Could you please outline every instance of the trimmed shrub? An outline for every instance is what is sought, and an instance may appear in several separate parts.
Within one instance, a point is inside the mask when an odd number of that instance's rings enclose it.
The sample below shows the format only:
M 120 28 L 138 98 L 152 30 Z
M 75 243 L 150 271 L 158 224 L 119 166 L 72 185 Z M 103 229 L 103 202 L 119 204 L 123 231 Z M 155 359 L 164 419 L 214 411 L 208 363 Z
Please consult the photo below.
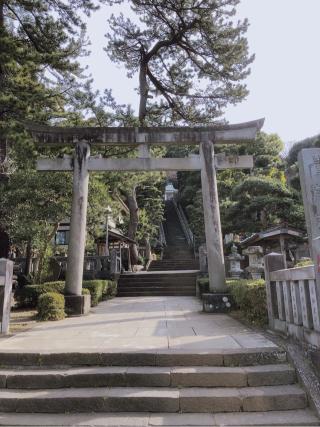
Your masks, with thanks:
M 117 283 L 113 281 L 109 280 L 89 280 L 87 281 L 83 281 L 83 289 L 89 290 L 91 297 L 91 306 L 97 306 L 100 301 L 108 299 L 113 297 L 116 295 L 117 287 Z
M 300 260 L 294 265 L 295 269 L 297 267 L 302 267 L 309 266 L 314 264 L 313 260 L 309 258 L 305 258 L 305 259 Z
M 21 288 L 17 288 L 15 292 L 14 297 L 18 307 L 29 308 L 33 308 L 37 307 L 39 297 L 44 293 L 53 292 L 59 293 L 63 294 L 65 286 L 65 283 L 61 281 L 55 282 L 49 282 L 39 285 L 28 285 Z
M 267 301 L 265 281 L 261 279 L 259 280 L 232 280 L 228 281 L 229 290 L 233 297 L 234 301 L 247 319 L 254 324 L 262 326 L 268 322 Z
M 63 295 L 65 290 L 65 282 L 61 281 L 49 282 L 39 285 L 28 285 L 21 288 L 17 288 L 14 295 L 17 306 L 21 308 L 33 308 L 37 307 L 39 298 L 43 293 L 54 292 L 59 293 Z M 100 301 L 115 297 L 117 290 L 117 283 L 110 280 L 92 280 L 88 281 L 83 281 L 82 295 L 91 294 L 91 305 L 96 306 Z
M 204 293 L 208 293 L 209 291 L 209 281 L 208 277 L 198 277 L 197 280 L 197 284 L 199 288 L 199 292 L 202 297 L 203 292 Z
M 115 297 L 117 293 L 117 283 L 116 281 L 108 280 L 106 282 L 106 286 L 103 293 L 103 300 L 106 300 Z
M 55 292 L 48 292 L 39 296 L 37 308 L 38 312 L 38 316 L 39 320 L 46 321 L 50 320 L 52 321 L 61 320 L 65 318 L 65 300 L 63 295 L 59 293 Z
M 96 306 L 103 299 L 103 295 L 107 286 L 107 281 L 101 280 L 89 280 L 87 281 L 83 281 L 83 287 L 84 289 L 88 289 L 91 295 L 91 306 Z

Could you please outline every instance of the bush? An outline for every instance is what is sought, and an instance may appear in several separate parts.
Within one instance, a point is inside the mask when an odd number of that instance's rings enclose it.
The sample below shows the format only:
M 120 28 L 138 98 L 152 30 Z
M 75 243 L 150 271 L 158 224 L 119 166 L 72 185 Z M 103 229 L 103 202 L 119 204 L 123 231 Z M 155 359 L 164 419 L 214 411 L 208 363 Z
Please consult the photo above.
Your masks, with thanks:
M 103 295 L 103 300 L 109 299 L 115 297 L 117 293 L 117 282 L 115 281 L 109 280 L 105 282 L 107 282 L 107 286 L 105 288 Z
M 261 279 L 259 280 L 232 280 L 228 281 L 229 289 L 237 306 L 248 320 L 253 323 L 262 326 L 268 322 L 267 301 L 265 281 Z
M 48 292 L 39 296 L 37 308 L 38 312 L 38 316 L 39 320 L 45 321 L 50 320 L 56 321 L 57 320 L 61 320 L 65 318 L 65 300 L 63 295 L 59 293 L 55 292 Z
M 91 297 L 91 306 L 97 306 L 100 301 L 108 299 L 116 295 L 117 286 L 116 282 L 109 280 L 89 280 L 87 281 L 83 281 L 83 288 L 89 290 Z
M 83 287 L 84 289 L 88 289 L 91 295 L 91 306 L 97 306 L 99 302 L 103 300 L 103 295 L 107 286 L 107 281 L 101 280 L 90 280 L 86 281 L 83 281 Z
M 312 260 L 309 258 L 305 258 L 300 260 L 294 265 L 295 269 L 297 267 L 302 267 L 309 266 L 314 264 L 313 260 Z
M 21 288 L 17 288 L 14 295 L 18 308 L 33 308 L 37 307 L 39 298 L 43 293 L 54 292 L 64 294 L 65 288 L 65 282 L 58 281 L 56 282 L 48 282 L 41 285 L 28 285 Z M 116 296 L 117 283 L 110 280 L 93 280 L 89 281 L 83 281 L 82 295 L 91 294 L 91 305 L 96 306 L 101 301 Z
M 197 284 L 199 288 L 199 292 L 202 297 L 203 292 L 204 293 L 209 293 L 209 281 L 208 277 L 200 277 L 198 278 L 197 279 Z
M 14 297 L 16 301 L 18 307 L 25 308 L 33 308 L 37 307 L 39 297 L 44 293 L 53 292 L 59 293 L 63 294 L 65 286 L 65 283 L 61 281 L 55 282 L 50 282 L 39 285 L 27 285 L 22 288 L 18 287 L 15 292 Z

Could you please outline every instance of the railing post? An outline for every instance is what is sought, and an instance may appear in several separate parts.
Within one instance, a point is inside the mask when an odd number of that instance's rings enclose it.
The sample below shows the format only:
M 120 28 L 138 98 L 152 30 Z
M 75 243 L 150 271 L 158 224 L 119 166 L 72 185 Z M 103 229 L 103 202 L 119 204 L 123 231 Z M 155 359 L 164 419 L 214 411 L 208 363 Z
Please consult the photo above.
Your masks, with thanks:
M 11 303 L 12 285 L 13 271 L 13 262 L 7 259 L 0 259 L 0 334 L 8 334 L 9 332 L 10 315 Z
M 116 249 L 111 249 L 110 254 L 110 272 L 111 276 L 114 276 L 117 272 L 117 254 Z
M 274 329 L 275 318 L 276 320 L 278 315 L 277 299 L 275 290 L 271 288 L 270 275 L 271 272 L 284 269 L 284 259 L 282 254 L 274 253 L 270 253 L 264 257 L 266 288 L 269 325 L 271 329 Z

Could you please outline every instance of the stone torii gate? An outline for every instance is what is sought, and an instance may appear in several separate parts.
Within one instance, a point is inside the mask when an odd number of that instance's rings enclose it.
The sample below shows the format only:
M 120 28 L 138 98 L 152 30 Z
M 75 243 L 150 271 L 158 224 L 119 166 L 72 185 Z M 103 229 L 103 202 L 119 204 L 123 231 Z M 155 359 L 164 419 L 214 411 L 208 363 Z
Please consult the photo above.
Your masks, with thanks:
M 229 168 L 240 169 L 253 167 L 253 156 L 226 156 L 222 154 L 214 155 L 214 145 L 221 144 L 236 144 L 249 142 L 254 140 L 258 131 L 263 127 L 264 119 L 254 121 L 235 125 L 225 125 L 193 128 L 189 127 L 129 128 L 117 128 L 113 127 L 105 128 L 67 128 L 40 126 L 35 125 L 29 126 L 29 131 L 40 146 L 60 146 L 71 145 L 75 146 L 74 155 L 55 159 L 38 159 L 37 166 L 38 171 L 73 171 L 73 193 L 66 284 L 66 293 L 75 296 L 81 296 L 86 233 L 86 224 L 89 172 L 122 171 L 190 171 L 201 170 L 201 175 L 208 267 L 210 291 L 226 292 L 224 258 L 217 187 L 216 170 Z M 201 155 L 184 158 L 151 158 L 149 148 L 153 145 L 199 145 Z M 138 158 L 104 158 L 90 155 L 90 145 L 134 146 L 138 148 Z

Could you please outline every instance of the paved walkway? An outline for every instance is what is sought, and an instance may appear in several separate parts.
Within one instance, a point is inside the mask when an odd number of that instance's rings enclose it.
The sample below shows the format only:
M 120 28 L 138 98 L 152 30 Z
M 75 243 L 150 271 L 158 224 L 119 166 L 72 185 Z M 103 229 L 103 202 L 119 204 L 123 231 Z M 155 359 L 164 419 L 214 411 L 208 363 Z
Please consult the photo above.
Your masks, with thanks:
M 139 297 L 135 298 L 118 298 L 99 304 L 88 317 L 69 318 L 62 321 L 41 323 L 30 330 L 0 341 L 0 352 L 15 351 L 32 352 L 36 351 L 73 352 L 105 352 L 155 350 L 173 350 L 212 351 L 218 349 L 231 349 L 273 347 L 273 343 L 260 334 L 254 332 L 227 315 L 220 314 L 214 315 L 202 313 L 200 301 L 194 297 Z

